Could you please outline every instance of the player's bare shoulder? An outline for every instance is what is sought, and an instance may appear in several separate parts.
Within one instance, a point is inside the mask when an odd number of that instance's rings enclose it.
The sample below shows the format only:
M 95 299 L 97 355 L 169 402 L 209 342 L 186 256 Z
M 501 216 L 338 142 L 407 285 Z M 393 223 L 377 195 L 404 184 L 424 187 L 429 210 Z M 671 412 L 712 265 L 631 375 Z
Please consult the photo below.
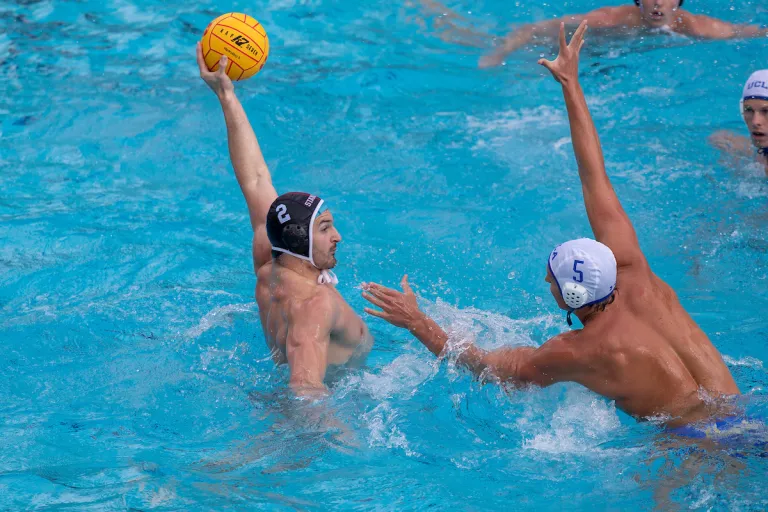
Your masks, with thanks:
M 255 230 L 252 242 L 252 253 L 254 268 L 254 272 L 258 274 L 259 270 L 263 267 L 272 263 L 271 244 L 268 238 L 265 225 L 260 225 Z
M 257 280 L 257 286 L 262 285 L 268 284 L 272 277 L 275 271 L 274 267 L 275 265 L 274 260 L 270 259 L 270 260 L 262 264 L 255 269 L 256 276 Z
M 672 27 L 678 32 L 685 35 L 695 35 L 698 25 L 700 25 L 703 17 L 698 16 L 682 9 L 679 9 L 676 13 L 675 22 Z
M 592 338 L 590 332 L 583 329 L 578 329 L 570 331 L 564 332 L 549 339 L 546 344 L 553 352 L 572 351 L 571 357 L 575 359 L 583 359 L 586 352 L 591 350 L 589 344 L 584 342 Z
M 303 296 L 290 299 L 286 304 L 289 322 L 293 324 L 307 322 L 317 323 L 317 325 L 324 325 L 335 326 L 338 321 L 338 315 L 339 311 L 337 294 L 331 287 L 318 285 L 313 287 L 308 295 Z
M 623 6 L 609 7 L 600 8 L 590 12 L 582 18 L 587 20 L 589 27 L 600 28 L 605 28 L 625 26 L 626 27 L 637 27 L 642 25 L 642 19 L 639 10 L 636 6 L 628 5 Z

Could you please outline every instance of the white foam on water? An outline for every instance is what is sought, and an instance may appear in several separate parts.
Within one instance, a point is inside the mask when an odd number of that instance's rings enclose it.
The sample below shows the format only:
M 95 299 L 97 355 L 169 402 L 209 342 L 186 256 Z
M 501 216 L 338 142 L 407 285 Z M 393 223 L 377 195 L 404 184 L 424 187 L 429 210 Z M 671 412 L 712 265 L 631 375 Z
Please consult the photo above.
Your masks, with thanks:
M 409 457 L 419 457 L 419 454 L 413 451 L 410 447 L 406 437 L 397 425 L 398 414 L 394 411 L 389 403 L 383 402 L 377 406 L 371 411 L 363 415 L 363 419 L 368 426 L 370 432 L 368 440 L 369 446 L 374 447 L 383 447 L 391 449 L 400 449 Z
M 178 497 L 178 496 L 174 489 L 167 487 L 161 487 L 156 491 L 149 493 L 150 499 L 150 506 L 155 507 L 166 505 L 171 505 Z
M 528 333 L 535 327 L 548 329 L 560 323 L 555 315 L 544 315 L 531 318 L 513 319 L 503 315 L 474 308 L 459 309 L 439 299 L 434 303 L 424 301 L 424 309 L 449 335 L 448 347 L 443 355 L 450 359 L 454 358 L 468 342 L 474 342 L 481 333 L 480 345 L 485 349 L 493 349 L 505 346 L 537 346 Z M 422 384 L 432 379 L 439 372 L 440 362 L 423 347 L 418 347 L 415 352 L 402 354 L 376 372 L 364 372 L 348 376 L 340 385 L 336 386 L 334 394 L 338 398 L 343 398 L 350 393 L 362 392 L 380 401 L 394 397 L 409 397 L 414 395 Z M 467 373 L 451 364 L 449 372 L 457 376 Z
M 215 296 L 240 297 L 240 295 L 225 291 L 221 290 L 215 290 L 195 288 L 191 288 L 180 286 L 174 286 L 172 289 L 185 292 Z
M 173 42 L 170 38 L 154 39 L 148 48 L 144 48 L 138 53 L 143 57 L 148 58 L 151 62 L 162 61 L 169 53 L 169 48 Z
M 420 385 L 434 377 L 438 370 L 437 360 L 432 363 L 414 354 L 405 354 L 398 357 L 376 374 L 365 372 L 359 381 L 354 383 L 360 390 L 369 394 L 375 399 L 382 400 L 397 396 L 413 396 Z
M 208 313 L 199 321 L 198 325 L 189 329 L 184 333 L 184 337 L 188 339 L 196 339 L 211 328 L 224 326 L 230 324 L 232 314 L 239 313 L 245 313 L 254 311 L 255 303 L 245 303 L 243 304 L 234 304 L 215 308 Z
M 473 116 L 467 116 L 467 130 L 476 135 L 489 135 L 491 140 L 479 141 L 474 149 L 490 145 L 496 146 L 505 141 L 517 132 L 524 131 L 528 132 L 533 128 L 548 128 L 566 125 L 567 119 L 565 111 L 547 106 L 542 106 L 530 109 L 512 110 L 502 111 L 489 118 L 480 118 Z
M 111 32 L 106 35 L 108 42 L 115 44 L 115 52 L 125 52 L 128 48 L 130 43 L 142 38 L 144 34 L 137 31 L 124 31 L 119 32 Z
M 585 389 L 575 387 L 567 392 L 565 402 L 558 407 L 543 430 L 524 441 L 523 448 L 551 454 L 595 454 L 611 452 L 616 449 L 600 449 L 599 444 L 611 439 L 615 431 L 620 428 L 621 424 L 613 402 L 607 402 Z M 524 427 L 537 429 L 536 422 L 523 418 Z
M 735 359 L 727 355 L 723 355 L 724 360 L 728 366 L 744 366 L 757 369 L 765 369 L 762 361 L 754 357 L 748 356 L 739 359 Z
M 559 317 L 552 315 L 541 315 L 529 318 L 514 319 L 504 315 L 475 308 L 459 309 L 439 299 L 434 303 L 427 303 L 425 307 L 427 313 L 441 325 L 450 338 L 449 343 L 456 345 L 461 345 L 462 341 L 474 341 L 480 333 L 485 333 L 478 344 L 485 349 L 494 349 L 506 346 L 539 346 L 531 337 L 530 333 L 533 328 L 551 329 L 561 324 Z
M 716 499 L 717 495 L 710 489 L 700 489 L 699 497 L 694 501 L 690 504 L 689 509 L 694 510 L 706 509 L 709 504 L 708 510 L 712 510 L 712 502 Z
M 737 194 L 744 198 L 751 199 L 766 197 L 768 197 L 768 186 L 766 186 L 764 182 L 741 181 L 736 188 Z M 763 168 L 756 164 L 748 166 L 746 169 L 753 175 L 758 176 L 764 180 L 765 172 Z
M 572 143 L 572 139 L 569 137 L 563 137 L 556 141 L 553 145 L 553 149 L 559 153 L 563 156 L 568 156 L 568 153 L 563 148 L 563 147 Z
M 124 0 L 114 0 L 112 3 L 115 12 L 128 24 L 136 24 L 141 25 L 145 24 L 169 22 L 174 21 L 166 16 L 160 16 L 155 9 L 142 9 L 130 1 Z
M 618 451 L 625 454 L 627 449 L 599 448 L 600 444 L 612 440 L 621 425 L 614 403 L 603 399 L 583 387 L 571 385 L 564 399 L 560 398 L 560 391 L 553 388 L 546 390 L 518 391 L 527 394 L 522 398 L 527 404 L 527 413 L 516 418 L 509 428 L 523 432 L 524 449 L 549 454 L 604 455 Z M 556 315 L 541 315 L 530 318 L 513 319 L 501 314 L 472 308 L 459 309 L 439 299 L 434 303 L 425 303 L 424 308 L 450 336 L 449 345 L 446 356 L 452 360 L 463 344 L 479 338 L 484 349 L 493 349 L 504 346 L 538 346 L 531 336 L 532 331 L 555 328 L 562 323 Z M 348 380 L 337 398 L 341 397 L 359 385 L 362 390 L 377 400 L 408 398 L 414 395 L 422 384 L 432 379 L 441 369 L 437 360 L 423 348 L 423 353 L 401 355 L 377 374 L 368 374 Z M 382 402 L 363 417 L 370 430 L 369 445 L 401 449 L 409 456 L 416 455 L 397 424 L 397 413 L 388 402 Z M 456 378 L 466 378 L 468 373 L 451 362 L 448 367 L 448 373 Z M 472 467 L 472 461 L 455 459 L 454 463 L 462 467 Z M 457 401 L 456 394 L 449 399 Z
M 586 96 L 586 100 L 590 110 L 595 117 L 603 117 L 612 118 L 611 111 L 616 104 L 624 104 L 627 100 L 627 94 L 621 92 L 611 95 L 606 95 Z
M 675 90 L 670 88 L 650 87 L 644 87 L 637 90 L 637 95 L 651 97 L 669 97 L 675 95 Z
M 53 145 L 46 156 L 46 160 L 52 162 L 77 167 L 85 166 L 86 160 L 79 147 L 67 145 Z
M 31 14 L 31 18 L 36 21 L 41 21 L 48 17 L 54 10 L 53 2 L 49 1 L 39 3 L 34 9 L 33 7 Z

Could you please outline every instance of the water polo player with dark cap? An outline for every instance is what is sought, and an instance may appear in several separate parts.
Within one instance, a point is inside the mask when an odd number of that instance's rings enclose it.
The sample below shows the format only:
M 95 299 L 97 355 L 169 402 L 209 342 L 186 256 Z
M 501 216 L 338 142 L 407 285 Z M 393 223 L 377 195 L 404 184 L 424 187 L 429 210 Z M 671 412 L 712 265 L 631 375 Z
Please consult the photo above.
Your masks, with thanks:
M 555 42 L 561 22 L 576 25 L 586 20 L 590 27 L 608 30 L 645 29 L 660 29 L 688 36 L 706 39 L 728 39 L 744 37 L 756 37 L 768 35 L 768 30 L 752 25 L 736 25 L 703 15 L 695 15 L 681 8 L 685 0 L 634 0 L 634 4 L 612 7 L 604 7 L 585 14 L 572 15 L 523 26 L 506 36 L 499 47 L 491 54 L 482 58 L 479 67 L 491 67 L 500 65 L 509 54 L 533 41 L 542 39 Z M 687 0 L 692 3 L 696 0 Z
M 332 215 L 320 197 L 300 192 L 291 192 L 278 197 L 254 132 L 243 108 L 236 96 L 232 82 L 225 72 L 227 62 L 221 62 L 217 72 L 208 71 L 198 44 L 197 57 L 201 77 L 219 98 L 226 122 L 230 156 L 237 179 L 247 203 L 254 235 L 252 248 L 254 267 L 257 276 L 256 297 L 265 338 L 277 364 L 287 363 L 290 370 L 290 385 L 298 395 L 322 395 L 326 390 L 324 380 L 328 366 L 357 364 L 364 360 L 371 348 L 372 339 L 364 322 L 350 307 L 335 288 L 337 280 L 331 269 L 336 265 L 336 247 L 341 240 Z

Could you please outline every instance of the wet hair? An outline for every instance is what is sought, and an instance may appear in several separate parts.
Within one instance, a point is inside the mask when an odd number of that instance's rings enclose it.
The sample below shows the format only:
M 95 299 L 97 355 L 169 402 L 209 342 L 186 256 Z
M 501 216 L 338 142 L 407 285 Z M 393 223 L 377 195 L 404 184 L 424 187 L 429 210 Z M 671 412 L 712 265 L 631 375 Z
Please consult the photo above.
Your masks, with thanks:
M 680 0 L 678 7 L 681 7 L 683 5 L 684 1 L 685 0 Z M 640 4 L 640 0 L 634 0 L 635 4 L 639 6 Z
M 615 296 L 617 288 L 614 288 L 610 295 L 601 301 L 596 303 L 591 306 L 597 311 L 605 311 L 606 307 L 612 304 L 615 300 Z
M 615 295 L 618 288 L 614 288 L 610 295 L 602 300 L 584 307 L 587 307 L 591 309 L 591 314 L 594 312 L 601 312 L 605 311 L 606 307 L 611 304 L 615 301 Z M 569 310 L 567 314 L 566 320 L 569 327 L 572 327 L 573 323 L 571 317 L 574 311 L 575 310 Z

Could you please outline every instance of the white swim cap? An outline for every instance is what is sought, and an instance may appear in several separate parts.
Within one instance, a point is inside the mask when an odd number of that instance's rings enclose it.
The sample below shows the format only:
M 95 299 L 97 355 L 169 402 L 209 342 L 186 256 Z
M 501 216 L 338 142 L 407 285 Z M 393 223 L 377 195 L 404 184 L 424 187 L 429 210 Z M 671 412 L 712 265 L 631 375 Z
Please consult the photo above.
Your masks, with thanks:
M 768 100 L 768 69 L 765 69 L 754 72 L 746 83 L 743 90 L 742 101 L 754 99 Z
M 592 239 L 582 238 L 564 243 L 556 247 L 552 252 L 548 261 L 549 268 L 558 286 L 566 304 L 572 311 L 604 300 L 612 294 L 616 286 L 617 272 L 617 265 L 613 252 L 605 245 Z

